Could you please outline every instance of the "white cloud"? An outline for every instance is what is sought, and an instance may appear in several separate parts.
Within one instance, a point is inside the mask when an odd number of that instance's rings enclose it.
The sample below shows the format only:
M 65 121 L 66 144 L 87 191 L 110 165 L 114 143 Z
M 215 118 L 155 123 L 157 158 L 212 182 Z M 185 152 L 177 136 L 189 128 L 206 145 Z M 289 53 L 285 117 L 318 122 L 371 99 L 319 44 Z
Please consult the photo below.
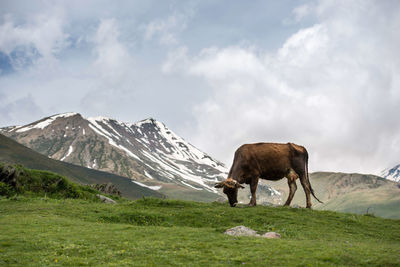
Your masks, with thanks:
M 44 116 L 44 114 L 33 98 L 30 94 L 10 102 L 11 101 L 6 101 L 0 93 L 0 114 L 3 114 L 0 118 L 0 125 L 7 126 L 13 126 L 6 123 L 10 121 L 14 121 L 14 126 L 16 122 L 17 123 L 21 123 L 20 119 L 24 116 L 24 119 L 28 119 L 31 121 L 35 121 Z
M 0 77 L 0 93 L 8 96 L 2 103 L 3 107 L 11 107 L 7 113 L 5 108 L 0 110 L 1 114 L 5 117 L 9 124 L 22 122 L 27 123 L 45 116 L 61 112 L 72 111 L 87 113 L 94 115 L 104 115 L 111 114 L 119 109 L 125 111 L 129 106 L 129 101 L 134 90 L 135 68 L 134 60 L 125 43 L 120 40 L 120 33 L 117 19 L 102 19 L 84 36 L 80 36 L 89 49 L 78 54 L 74 54 L 72 59 L 65 60 L 66 57 L 59 59 L 57 53 L 59 47 L 55 41 L 52 50 L 40 49 L 40 51 L 46 51 L 35 64 L 13 75 Z M 15 102 L 25 106 L 20 108 L 21 112 L 17 112 Z M 32 24 L 26 24 L 25 28 L 33 28 Z M 38 116 L 37 106 L 42 110 Z M 20 99 L 27 99 L 32 101 L 20 101 Z M 58 36 L 68 36 L 65 33 Z M 31 108 L 32 112 L 26 111 Z M 31 40 L 28 35 L 27 40 Z M 34 119 L 32 114 L 36 115 Z M 42 47 L 38 45 L 34 47 Z
M 50 62 L 55 60 L 55 57 L 58 53 L 69 45 L 68 36 L 63 30 L 64 25 L 63 14 L 62 10 L 54 8 L 50 14 L 44 14 L 36 15 L 26 18 L 22 24 L 17 24 L 14 18 L 10 15 L 5 16 L 3 22 L 0 26 L 0 51 L 8 55 L 10 58 L 14 68 L 19 69 L 25 66 L 26 60 L 30 60 L 34 61 L 39 60 L 47 64 Z M 23 58 L 16 56 L 9 56 L 16 51 L 23 51 Z
M 377 173 L 385 167 L 400 161 L 399 154 L 400 126 L 397 121 L 400 110 L 400 59 L 396 47 L 400 47 L 400 39 L 394 30 L 400 28 L 400 12 L 399 5 L 390 6 L 391 11 L 375 2 L 322 1 L 312 9 L 303 10 L 299 18 L 312 13 L 318 18 L 318 23 L 311 27 L 300 30 L 286 40 L 279 50 L 274 53 L 263 52 L 254 48 L 244 47 L 209 48 L 204 50 L 197 56 L 186 59 L 186 74 L 204 78 L 213 90 L 212 96 L 195 108 L 198 127 L 194 131 L 194 143 L 199 144 L 206 151 L 230 164 L 235 149 L 242 143 L 263 141 L 284 142 L 292 141 L 306 146 L 309 150 L 311 158 L 310 166 L 311 170 L 321 170 L 371 172 Z
M 295 21 L 298 22 L 310 14 L 312 10 L 312 6 L 309 4 L 303 4 L 293 9 L 293 13 L 295 17 Z
M 115 19 L 105 19 L 100 21 L 100 22 L 93 40 L 95 45 L 94 50 L 97 58 L 95 62 L 94 66 L 101 76 L 113 83 L 117 83 L 124 79 L 131 69 L 132 69 L 133 59 L 125 45 L 119 40 L 119 29 Z
M 165 73 L 170 73 L 184 71 L 188 63 L 188 58 L 187 51 L 188 51 L 187 47 L 183 46 L 180 46 L 170 50 L 167 55 L 167 59 L 164 62 L 161 67 L 162 72 Z
M 221 50 L 214 48 L 204 49 L 197 58 L 195 58 L 192 65 L 189 70 L 190 73 L 212 79 L 213 80 L 220 80 L 233 79 L 245 76 L 255 79 L 260 73 L 264 72 L 264 66 L 259 60 L 257 55 L 250 49 L 242 49 L 238 47 L 229 47 Z
M 171 46 L 179 44 L 179 39 L 178 37 L 181 32 L 185 30 L 187 26 L 187 22 L 193 14 L 193 9 L 189 8 L 182 12 L 176 12 L 172 15 L 171 15 L 166 18 L 156 19 L 147 24 L 143 26 L 144 32 L 144 39 L 148 41 L 154 38 L 158 38 L 159 44 Z

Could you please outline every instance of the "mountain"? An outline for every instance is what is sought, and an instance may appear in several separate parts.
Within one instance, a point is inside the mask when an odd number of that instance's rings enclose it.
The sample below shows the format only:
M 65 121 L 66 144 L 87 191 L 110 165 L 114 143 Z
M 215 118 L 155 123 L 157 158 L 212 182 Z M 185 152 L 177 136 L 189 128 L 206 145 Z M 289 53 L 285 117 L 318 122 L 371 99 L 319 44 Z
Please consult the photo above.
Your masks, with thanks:
M 3 162 L 11 164 L 21 164 L 28 168 L 34 169 L 51 171 L 67 177 L 73 181 L 82 184 L 96 184 L 112 182 L 121 192 L 123 196 L 132 199 L 138 199 L 147 196 L 162 198 L 164 195 L 158 192 L 134 183 L 130 179 L 109 173 L 86 168 L 68 163 L 51 159 L 28 148 L 1 134 L 0 135 L 0 162 Z
M 325 203 L 321 204 L 312 198 L 313 208 L 323 210 L 330 210 L 363 214 L 368 213 L 372 213 L 379 216 L 391 218 L 400 218 L 400 187 L 398 183 L 374 175 L 325 172 L 316 172 L 310 174 L 310 182 L 314 190 L 317 197 Z M 278 181 L 267 181 L 263 183 L 273 187 L 281 193 L 282 202 L 286 201 L 289 191 L 286 179 Z M 305 207 L 305 195 L 302 187 L 298 181 L 297 186 L 298 188 L 291 205 L 296 204 Z
M 127 177 L 142 185 L 150 187 L 170 196 L 196 200 L 214 200 L 218 191 L 213 187 L 215 182 L 225 179 L 228 171 L 223 164 L 198 149 L 177 135 L 162 123 L 152 118 L 135 123 L 125 123 L 107 117 L 84 118 L 79 113 L 65 113 L 51 116 L 24 126 L 14 126 L 1 128 L 1 133 L 34 150 L 50 158 Z
M 400 163 L 392 168 L 385 169 L 381 174 L 382 177 L 396 182 L 400 182 Z

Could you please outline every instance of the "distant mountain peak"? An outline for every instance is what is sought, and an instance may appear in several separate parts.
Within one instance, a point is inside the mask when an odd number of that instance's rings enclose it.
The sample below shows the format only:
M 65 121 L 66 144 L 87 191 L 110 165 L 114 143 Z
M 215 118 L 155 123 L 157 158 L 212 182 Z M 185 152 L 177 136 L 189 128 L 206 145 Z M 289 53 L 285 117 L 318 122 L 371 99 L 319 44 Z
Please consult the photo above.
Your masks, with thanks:
M 81 116 L 81 114 L 76 112 L 64 112 L 66 113 L 61 113 L 53 115 L 53 116 L 68 117 L 74 116 L 78 115 Z
M 16 126 L 11 129 L 14 130 L 19 133 L 28 131 L 34 129 L 40 129 L 42 130 L 59 118 L 66 118 L 76 116 L 78 115 L 81 116 L 79 113 L 71 112 L 67 112 L 69 113 L 62 113 L 53 115 L 42 119 L 24 126 Z
M 140 127 L 145 124 L 147 124 L 156 125 L 161 124 L 165 126 L 164 124 L 151 117 L 137 122 L 134 124 L 139 127 Z
M 391 168 L 388 168 L 384 170 L 381 172 L 381 176 L 385 178 L 396 182 L 400 182 L 400 164 L 397 165 Z
M 95 117 L 90 117 L 86 118 L 89 120 L 102 121 L 104 120 L 105 121 L 115 120 L 113 119 L 108 117 L 102 116 L 97 116 Z

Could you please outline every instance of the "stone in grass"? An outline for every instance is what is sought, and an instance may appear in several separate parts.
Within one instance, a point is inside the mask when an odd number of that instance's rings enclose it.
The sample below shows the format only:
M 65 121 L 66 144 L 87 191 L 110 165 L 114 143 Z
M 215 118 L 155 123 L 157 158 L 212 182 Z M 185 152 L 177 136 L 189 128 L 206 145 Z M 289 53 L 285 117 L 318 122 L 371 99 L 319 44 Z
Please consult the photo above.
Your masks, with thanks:
M 225 231 L 224 233 L 228 235 L 237 236 L 259 236 L 256 231 L 253 230 L 244 226 L 238 226 L 234 227 Z
M 104 203 L 113 204 L 117 204 L 115 203 L 117 202 L 112 199 L 102 195 L 98 194 L 96 196 Z
M 281 235 L 275 232 L 268 232 L 264 234 L 260 237 L 262 237 L 270 239 L 280 239 L 281 237 Z
M 235 236 L 253 236 L 266 238 L 271 239 L 277 239 L 281 238 L 281 235 L 275 232 L 268 232 L 262 235 L 256 234 L 258 233 L 254 230 L 244 226 L 236 226 L 225 231 L 224 233 L 228 235 Z

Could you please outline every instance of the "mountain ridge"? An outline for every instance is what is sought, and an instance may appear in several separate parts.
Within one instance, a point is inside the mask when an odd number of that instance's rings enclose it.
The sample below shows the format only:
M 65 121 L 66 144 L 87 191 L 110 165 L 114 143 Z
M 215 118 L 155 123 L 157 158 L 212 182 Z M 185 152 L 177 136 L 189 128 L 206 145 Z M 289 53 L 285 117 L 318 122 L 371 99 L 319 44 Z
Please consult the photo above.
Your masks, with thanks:
M 4 127 L 0 129 L 1 133 L 34 150 L 48 157 L 58 160 L 127 177 L 148 186 L 164 187 L 168 184 L 174 184 L 179 187 L 202 192 L 209 197 L 218 195 L 218 191 L 213 187 L 215 182 L 225 179 L 227 174 L 227 169 L 224 164 L 214 159 L 177 135 L 164 124 L 151 117 L 134 123 L 123 122 L 103 116 L 84 118 L 81 114 L 74 112 L 67 112 L 53 115 L 25 125 Z

